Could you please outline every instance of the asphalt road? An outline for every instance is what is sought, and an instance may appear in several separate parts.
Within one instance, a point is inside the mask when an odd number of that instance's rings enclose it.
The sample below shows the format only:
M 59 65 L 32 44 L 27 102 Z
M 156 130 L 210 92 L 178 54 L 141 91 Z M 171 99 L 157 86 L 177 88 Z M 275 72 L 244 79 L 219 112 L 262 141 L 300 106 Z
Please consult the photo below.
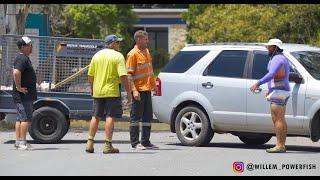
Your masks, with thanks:
M 120 175 L 124 176 L 139 175 L 145 176 L 150 175 L 160 176 L 163 175 L 180 175 L 184 176 L 203 175 L 320 175 L 320 164 L 319 160 L 320 150 L 320 146 L 319 142 L 313 144 L 309 138 L 293 137 L 287 138 L 287 153 L 281 154 L 269 154 L 265 152 L 265 149 L 273 146 L 276 138 L 272 138 L 266 145 L 260 146 L 248 146 L 244 144 L 236 137 L 229 134 L 216 134 L 210 144 L 206 147 L 187 147 L 181 145 L 175 134 L 168 132 L 153 132 L 150 140 L 161 148 L 158 150 L 134 150 L 130 148 L 129 136 L 129 132 L 115 132 L 114 137 L 114 146 L 120 149 L 120 154 L 102 154 L 104 133 L 100 131 L 96 134 L 95 154 L 88 154 L 84 152 L 87 135 L 87 132 L 70 131 L 59 144 L 33 144 L 33 151 L 27 151 L 15 150 L 13 146 L 15 136 L 13 131 L 10 132 L 0 132 L 0 175 L 29 175 L 33 176 L 44 175 L 82 175 L 86 176 L 97 175 Z M 244 172 L 234 172 L 234 167 L 238 170 Z

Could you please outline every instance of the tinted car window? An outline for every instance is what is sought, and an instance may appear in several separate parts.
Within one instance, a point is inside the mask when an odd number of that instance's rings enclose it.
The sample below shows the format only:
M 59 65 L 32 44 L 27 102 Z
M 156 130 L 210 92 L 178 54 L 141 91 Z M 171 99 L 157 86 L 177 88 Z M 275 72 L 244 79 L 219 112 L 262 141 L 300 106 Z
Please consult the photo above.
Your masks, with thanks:
M 264 75 L 268 73 L 268 72 L 267 68 L 268 64 L 270 58 L 267 51 L 255 51 L 254 54 L 253 61 L 252 78 L 253 79 L 259 79 L 263 77 Z
M 315 79 L 320 80 L 320 51 L 296 51 L 298 52 L 293 52 L 291 53 L 304 67 Z
M 180 51 L 179 53 L 174 56 L 164 68 L 162 71 L 163 72 L 176 73 L 182 73 L 186 71 L 202 58 L 203 56 L 209 52 L 210 51 Z
M 267 51 L 254 51 L 253 63 L 252 72 L 252 79 L 260 79 L 265 76 L 268 72 L 268 70 L 267 69 L 270 58 Z M 290 65 L 290 72 L 294 72 L 294 71 Z
M 211 76 L 227 77 L 236 78 L 242 78 L 247 57 L 248 53 L 248 51 L 236 50 L 225 50 L 227 51 L 222 51 L 213 61 L 208 67 L 204 74 L 204 75 Z

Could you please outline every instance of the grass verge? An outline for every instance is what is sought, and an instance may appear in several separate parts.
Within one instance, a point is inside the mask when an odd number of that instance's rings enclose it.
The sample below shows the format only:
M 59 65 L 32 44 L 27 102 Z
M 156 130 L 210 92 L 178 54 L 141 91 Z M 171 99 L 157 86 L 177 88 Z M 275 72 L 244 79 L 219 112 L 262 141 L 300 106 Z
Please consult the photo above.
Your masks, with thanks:
M 73 130 L 88 130 L 90 121 L 80 120 L 72 120 L 70 123 L 70 129 Z M 168 124 L 162 123 L 152 123 L 152 131 L 170 131 L 170 127 Z M 0 131 L 5 131 L 14 130 L 15 128 L 15 123 L 13 122 L 0 121 Z M 130 123 L 128 122 L 115 122 L 115 127 L 113 128 L 117 131 L 128 131 L 130 126 Z M 104 130 L 105 122 L 106 121 L 101 121 L 99 124 L 99 130 Z
M 0 131 L 4 131 L 13 130 L 15 129 L 15 123 L 12 122 L 0 121 Z
M 70 124 L 70 128 L 73 129 L 87 130 L 89 129 L 89 125 L 90 121 L 78 120 L 72 120 Z M 162 123 L 152 123 L 152 131 L 170 131 L 170 127 L 168 124 Z M 130 123 L 128 122 L 116 122 L 115 125 L 114 129 L 118 131 L 128 131 L 130 126 Z M 104 130 L 105 122 L 106 121 L 101 121 L 98 126 L 99 130 Z

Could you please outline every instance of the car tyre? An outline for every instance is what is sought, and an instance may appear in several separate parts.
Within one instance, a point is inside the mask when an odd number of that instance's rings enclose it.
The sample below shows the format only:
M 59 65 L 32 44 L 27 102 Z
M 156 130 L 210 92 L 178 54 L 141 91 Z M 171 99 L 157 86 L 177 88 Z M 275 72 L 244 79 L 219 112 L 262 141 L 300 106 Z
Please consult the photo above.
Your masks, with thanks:
M 175 125 L 176 133 L 178 138 L 181 142 L 183 145 L 190 146 L 204 146 L 210 143 L 210 142 L 214 135 L 214 133 L 209 120 L 206 114 L 199 107 L 195 106 L 188 106 L 180 110 L 176 118 Z

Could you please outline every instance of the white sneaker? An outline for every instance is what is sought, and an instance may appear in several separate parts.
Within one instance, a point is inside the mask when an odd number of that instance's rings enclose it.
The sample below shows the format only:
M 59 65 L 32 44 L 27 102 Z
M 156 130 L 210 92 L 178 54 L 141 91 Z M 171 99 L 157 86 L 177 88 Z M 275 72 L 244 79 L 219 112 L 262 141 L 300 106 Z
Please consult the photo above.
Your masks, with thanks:
M 15 143 L 14 146 L 15 149 L 18 149 L 19 145 Z
M 147 148 L 141 144 L 137 144 L 134 148 L 133 146 L 133 149 L 138 150 L 146 150 Z
M 28 143 L 24 145 L 19 144 L 21 145 L 18 146 L 18 150 L 32 150 L 32 146 Z

